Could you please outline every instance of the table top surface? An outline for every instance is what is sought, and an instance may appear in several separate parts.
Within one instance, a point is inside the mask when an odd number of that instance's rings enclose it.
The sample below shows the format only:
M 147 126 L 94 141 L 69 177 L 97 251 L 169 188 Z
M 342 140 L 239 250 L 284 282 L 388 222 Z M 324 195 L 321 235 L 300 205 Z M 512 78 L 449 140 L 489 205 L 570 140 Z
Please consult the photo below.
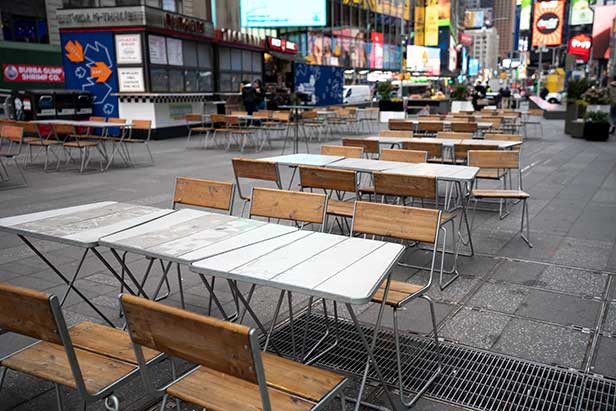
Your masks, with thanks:
M 477 167 L 472 167 L 457 165 L 430 163 L 417 163 L 413 164 L 409 164 L 403 167 L 385 170 L 384 173 L 401 174 L 416 176 L 423 176 L 434 177 L 441 180 L 456 181 L 472 181 L 476 176 L 480 169 Z
M 100 245 L 145 256 L 186 264 L 215 255 L 244 247 L 275 237 L 297 231 L 297 227 L 274 224 L 269 224 L 263 221 L 253 220 L 222 214 L 190 209 L 181 209 L 156 220 L 100 239 Z
M 121 124 L 115 123 L 95 121 L 88 121 L 66 120 L 56 119 L 54 120 L 38 120 L 32 121 L 32 123 L 41 124 L 55 124 L 68 125 L 77 127 L 100 128 L 119 128 L 130 127 L 130 123 Z
M 364 304 L 369 302 L 376 291 L 404 251 L 404 246 L 398 244 L 310 231 L 297 231 L 195 262 L 191 266 L 191 270 L 200 273 L 287 290 L 319 298 L 325 298 L 344 303 L 357 304 Z
M 521 141 L 509 141 L 485 139 L 456 139 L 438 138 L 424 137 L 420 138 L 408 137 L 397 137 L 375 136 L 370 136 L 365 139 L 370 140 L 377 141 L 382 144 L 400 144 L 404 142 L 418 142 L 441 143 L 445 146 L 452 146 L 456 144 L 466 144 L 489 145 L 495 145 L 502 149 L 514 147 L 524 143 Z
M 338 156 L 303 153 L 298 153 L 264 158 L 258 159 L 261 161 L 267 161 L 274 162 L 281 165 L 298 166 L 304 165 L 305 166 L 324 166 L 344 159 L 346 157 Z
M 21 215 L 0 219 L 0 230 L 26 236 L 84 247 L 96 247 L 100 238 L 153 220 L 173 212 L 171 209 L 163 209 L 145 206 L 108 201 Z
M 360 158 L 359 159 L 353 158 L 346 158 L 327 165 L 330 168 L 353 170 L 361 172 L 368 172 L 381 171 L 408 166 L 409 163 L 401 162 L 379 160 Z

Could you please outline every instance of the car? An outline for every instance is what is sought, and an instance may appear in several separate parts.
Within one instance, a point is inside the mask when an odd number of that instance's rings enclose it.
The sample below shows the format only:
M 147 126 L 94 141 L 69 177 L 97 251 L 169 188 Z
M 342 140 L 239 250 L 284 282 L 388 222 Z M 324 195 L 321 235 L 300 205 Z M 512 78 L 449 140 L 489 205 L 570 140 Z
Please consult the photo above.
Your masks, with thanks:
M 554 104 L 561 104 L 561 103 L 566 95 L 566 93 L 564 90 L 559 92 L 554 92 L 548 93 L 548 94 L 545 99 L 548 102 Z
M 372 94 L 369 85 L 350 85 L 348 86 L 344 86 L 343 90 L 343 94 L 344 98 L 343 100 L 344 104 L 352 104 L 350 105 L 358 104 L 362 104 L 369 103 L 371 99 Z

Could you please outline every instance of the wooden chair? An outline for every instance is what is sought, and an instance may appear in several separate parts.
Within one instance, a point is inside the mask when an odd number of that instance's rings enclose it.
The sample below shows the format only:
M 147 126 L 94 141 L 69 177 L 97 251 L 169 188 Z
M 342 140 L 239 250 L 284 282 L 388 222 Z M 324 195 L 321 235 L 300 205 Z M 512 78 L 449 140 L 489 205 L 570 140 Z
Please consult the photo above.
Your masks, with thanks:
M 380 150 L 379 143 L 377 140 L 369 140 L 361 138 L 342 138 L 342 145 L 346 147 L 363 147 L 363 154 L 368 158 L 373 157 L 378 158 Z
M 268 219 L 279 219 L 297 222 L 302 227 L 306 224 L 319 224 L 322 232 L 325 226 L 325 219 L 327 208 L 327 197 L 323 194 L 292 191 L 255 187 L 253 187 L 251 195 L 249 214 L 249 218 L 256 217 L 264 217 Z
M 44 172 L 48 170 L 49 155 L 50 153 L 56 158 L 56 170 L 59 166 L 60 162 L 60 156 L 52 149 L 62 144 L 54 137 L 53 132 L 46 136 L 43 136 L 38 124 L 21 120 L 20 122 L 13 122 L 12 125 L 23 128 L 24 138 L 24 142 L 28 147 L 29 154 L 27 164 L 32 165 L 40 153 L 45 152 Z M 32 149 L 38 147 L 39 149 L 35 155 Z
M 452 122 L 451 125 L 451 130 L 454 132 L 465 132 L 476 133 L 478 129 L 477 127 L 477 123 L 473 122 Z
M 348 158 L 362 158 L 363 154 L 363 147 L 349 146 L 324 145 L 323 145 L 321 147 L 321 155 L 340 156 Z
M 404 149 L 382 149 L 381 151 L 380 160 L 389 161 L 401 162 L 414 163 L 426 163 L 428 156 L 428 151 L 420 151 Z
M 243 200 L 243 204 L 240 216 L 243 216 L 246 203 L 251 201 L 251 197 L 243 193 L 240 183 L 240 179 L 246 179 L 273 182 L 278 189 L 282 189 L 282 186 L 278 167 L 275 162 L 271 162 L 239 158 L 233 158 L 232 163 L 236 182 L 236 186 L 239 197 Z
M 413 136 L 413 131 L 409 130 L 382 130 L 379 132 L 379 136 L 384 137 L 395 137 L 408 138 L 412 138 Z
M 186 205 L 225 211 L 230 214 L 232 213 L 233 203 L 235 191 L 235 184 L 228 182 L 222 182 L 210 180 L 184 177 L 176 177 L 173 204 L 172 208 L 175 209 L 177 205 Z
M 4 160 L 12 160 L 21 176 L 24 185 L 27 186 L 28 184 L 27 180 L 18 162 L 18 159 L 21 154 L 24 142 L 23 129 L 20 127 L 9 125 L 0 126 L 0 179 L 8 181 L 10 177 L 7 169 L 4 163 Z
M 543 121 L 542 123 L 544 112 L 542 109 L 528 109 L 523 118 L 522 123 L 525 138 L 529 137 L 528 136 L 528 130 L 529 126 L 534 126 L 536 130 L 540 132 L 542 139 L 544 135 L 543 128 Z
M 354 201 L 358 197 L 357 184 L 357 174 L 355 171 L 330 169 L 322 167 L 314 167 L 302 166 L 300 169 L 300 181 L 301 191 L 316 189 L 322 190 L 327 197 L 327 203 L 326 216 L 334 216 L 341 231 L 344 231 L 338 217 L 347 218 L 352 218 L 353 214 Z M 354 197 L 345 199 L 346 193 L 351 193 Z M 326 220 L 325 226 L 329 225 Z
M 89 141 L 86 136 L 79 135 L 76 131 L 75 127 L 63 124 L 53 124 L 52 126 L 53 132 L 57 140 L 63 142 L 62 145 L 66 154 L 66 164 L 73 158 L 70 154 L 71 150 L 76 150 L 79 152 L 80 160 L 80 173 L 82 173 L 87 167 L 91 159 L 91 154 L 90 150 L 93 148 L 98 148 L 98 141 Z M 101 156 L 100 164 L 100 168 L 102 171 L 102 158 Z
M 214 129 L 213 127 L 209 127 L 205 125 L 204 118 L 202 114 L 188 114 L 185 116 L 186 124 L 187 122 L 188 133 L 186 145 L 188 146 L 193 133 L 204 136 L 204 148 L 208 149 L 207 148 L 208 137 L 213 133 Z
M 244 116 L 248 115 L 248 112 L 246 111 L 231 111 L 230 115 L 233 116 Z
M 483 199 L 498 199 L 500 202 L 500 216 L 502 220 L 509 212 L 503 213 L 503 202 L 510 200 L 518 200 L 522 201 L 522 211 L 520 233 L 522 238 L 531 249 L 532 247 L 530 240 L 530 224 L 527 200 L 531 197 L 523 190 L 522 173 L 520 166 L 519 151 L 497 150 L 492 151 L 480 150 L 472 150 L 468 152 L 468 165 L 482 168 L 504 170 L 511 172 L 514 170 L 518 170 L 518 188 L 486 189 L 473 188 L 470 194 L 470 198 L 474 200 L 473 217 L 474 217 L 478 200 Z M 526 234 L 523 232 L 526 224 Z
M 132 120 L 129 131 L 128 136 L 120 141 L 126 146 L 126 153 L 130 162 L 134 165 L 134 163 L 130 155 L 130 151 L 129 147 L 136 144 L 144 144 L 150 159 L 150 163 L 154 165 L 154 159 L 151 151 L 149 145 L 151 137 L 151 120 Z
M 169 396 L 211 410 L 225 411 L 248 410 L 285 410 L 294 411 L 319 409 L 337 395 L 341 396 L 344 408 L 344 397 L 341 391 L 346 383 L 346 378 L 331 372 L 295 362 L 261 351 L 256 330 L 243 325 L 223 321 L 129 295 L 121 295 L 121 303 L 125 313 L 131 338 L 145 385 L 149 392 L 163 395 L 161 409 L 165 409 Z M 199 365 L 160 388 L 155 387 L 155 378 L 144 364 L 142 352 L 146 348 L 160 351 Z
M 428 162 L 443 162 L 443 144 L 439 142 L 407 141 L 402 143 L 402 148 L 406 150 L 422 151 L 426 151 L 428 154 Z
M 473 137 L 473 133 L 464 132 L 442 131 L 443 132 L 438 132 L 436 138 L 443 139 L 456 139 L 461 140 L 472 139 Z
M 390 119 L 388 123 L 388 129 L 391 130 L 396 130 L 413 131 L 414 127 L 414 125 L 411 121 L 396 119 Z
M 459 144 L 454 144 L 453 151 L 453 162 L 457 164 L 467 164 L 467 154 L 469 150 L 497 150 L 499 149 L 498 145 L 475 144 L 471 143 L 463 143 Z
M 484 139 L 489 140 L 510 141 L 515 141 L 522 142 L 523 140 L 523 136 L 519 134 L 510 134 L 499 133 L 495 134 L 486 134 L 484 135 Z
M 415 133 L 416 136 L 429 137 L 434 137 L 439 132 L 444 130 L 444 123 L 439 121 L 424 121 L 420 120 L 417 127 L 417 131 Z
M 0 359 L 0 388 L 8 369 L 48 381 L 54 384 L 59 409 L 64 410 L 64 396 L 61 391 L 61 385 L 76 390 L 84 404 L 84 409 L 87 404 L 104 399 L 106 409 L 116 411 L 120 409 L 119 399 L 113 394 L 118 387 L 139 372 L 135 355 L 131 348 L 131 343 L 127 333 L 118 329 L 88 322 L 80 323 L 68 329 L 57 296 L 0 283 L 0 328 L 12 332 L 39 340 L 23 349 Z M 153 362 L 163 359 L 159 352 L 146 348 L 141 355 L 142 364 L 145 368 Z
M 432 283 L 439 239 L 441 212 L 437 210 L 391 205 L 387 204 L 358 201 L 355 208 L 351 236 L 364 235 L 383 236 L 402 241 L 414 241 L 433 245 L 432 256 L 428 280 L 425 284 L 419 285 L 393 280 L 389 278 L 384 281 L 374 295 L 372 301 L 378 304 L 384 303 L 393 309 L 393 325 L 400 400 L 407 407 L 412 407 L 443 370 L 442 356 L 440 351 L 434 305 L 427 293 Z M 434 347 L 436 354 L 436 369 L 414 396 L 408 402 L 404 397 L 404 376 L 402 366 L 398 320 L 398 311 L 411 301 L 420 298 L 429 303 L 433 331 Z M 426 375 L 429 370 L 425 369 Z

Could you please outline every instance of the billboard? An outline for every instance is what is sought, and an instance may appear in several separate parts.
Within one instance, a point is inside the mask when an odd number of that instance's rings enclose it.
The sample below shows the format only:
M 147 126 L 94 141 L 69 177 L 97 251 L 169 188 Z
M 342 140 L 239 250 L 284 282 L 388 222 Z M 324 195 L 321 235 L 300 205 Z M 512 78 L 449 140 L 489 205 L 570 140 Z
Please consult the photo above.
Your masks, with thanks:
M 429 46 L 435 46 L 439 44 L 438 39 L 439 26 L 438 22 L 439 12 L 439 5 L 438 0 L 426 0 L 425 15 L 425 24 L 424 45 Z
M 581 33 L 573 36 L 570 40 L 568 46 L 568 53 L 579 57 L 585 62 L 587 62 L 590 56 L 590 51 L 592 44 L 592 38 L 585 34 Z
M 340 67 L 336 67 L 304 64 L 299 63 L 295 65 L 295 73 L 294 80 L 295 90 L 299 92 L 305 93 L 311 96 L 311 103 L 317 105 L 329 105 L 342 104 L 343 100 L 342 96 L 343 92 L 344 78 L 344 69 Z
M 425 42 L 425 0 L 416 0 L 415 13 L 415 22 L 414 26 L 415 30 L 414 39 L 414 44 L 416 45 L 423 46 Z
M 532 5 L 532 0 L 521 0 L 520 21 L 520 31 L 530 30 L 531 17 Z
M 409 45 L 407 48 L 407 68 L 413 72 L 423 73 L 427 75 L 440 75 L 440 49 L 437 48 Z
M 280 27 L 303 26 L 326 26 L 326 0 L 313 0 L 309 1 L 301 0 L 240 0 L 240 15 L 242 27 Z
M 479 72 L 480 66 L 480 64 L 479 59 L 475 58 L 470 58 L 468 61 L 468 75 L 471 76 L 477 76 Z
M 63 66 L 31 65 L 32 64 L 2 64 L 3 78 L 4 82 L 34 82 L 57 83 L 64 84 L 64 71 Z
M 439 0 L 438 4 L 439 12 L 438 20 L 439 22 L 439 26 L 449 26 L 451 17 L 451 0 Z
M 484 23 L 484 9 L 478 9 L 476 10 L 466 10 L 464 17 L 464 27 L 468 29 L 474 29 L 483 27 Z
M 592 52 L 593 59 L 608 59 L 610 37 L 612 32 L 613 21 L 616 16 L 616 5 L 607 5 L 603 6 L 595 6 L 595 15 L 592 33 L 592 41 L 593 45 Z
M 562 40 L 564 11 L 565 6 L 563 0 L 555 0 L 551 1 L 543 1 L 535 3 L 532 30 L 532 46 L 535 47 L 540 45 L 545 46 L 553 46 L 560 45 Z
M 571 0 L 569 25 L 584 25 L 593 23 L 594 15 L 593 11 L 590 7 L 590 0 Z

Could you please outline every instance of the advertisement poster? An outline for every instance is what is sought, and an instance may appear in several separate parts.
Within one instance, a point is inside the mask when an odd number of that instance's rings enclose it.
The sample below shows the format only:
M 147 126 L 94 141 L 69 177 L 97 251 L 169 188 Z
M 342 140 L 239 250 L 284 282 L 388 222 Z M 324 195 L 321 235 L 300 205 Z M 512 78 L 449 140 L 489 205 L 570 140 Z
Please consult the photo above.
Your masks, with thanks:
M 242 27 L 255 27 L 259 28 L 278 27 L 287 27 L 304 26 L 313 27 L 326 25 L 326 0 L 240 0 L 240 18 Z
M 438 17 L 439 7 L 438 0 L 426 0 L 425 17 L 425 24 L 424 45 L 429 46 L 438 46 L 438 33 L 439 29 L 438 22 Z
M 64 83 L 64 70 L 62 66 L 31 65 L 27 64 L 2 64 L 3 80 L 7 82 L 33 82 L 56 83 Z
M 564 0 L 554 0 L 552 1 L 546 1 L 536 2 L 534 8 L 534 13 L 532 29 L 532 47 L 540 46 L 553 46 L 560 45 L 562 41 L 564 9 Z
M 449 26 L 450 24 L 451 12 L 451 0 L 439 0 L 438 5 L 439 3 L 439 17 L 438 15 L 439 26 Z
M 308 94 L 312 96 L 311 103 L 319 106 L 328 105 L 342 104 L 343 100 L 344 69 L 340 67 L 335 67 L 316 65 L 311 65 L 298 63 L 295 67 L 295 72 L 294 83 L 296 91 Z
M 417 46 L 407 46 L 407 68 L 412 72 L 423 73 L 427 75 L 433 75 L 435 76 L 440 75 L 440 49 L 436 48 Z
M 380 69 L 383 68 L 384 60 L 384 41 L 382 33 L 375 32 L 371 32 L 370 37 L 371 41 L 370 62 L 370 68 L 376 68 Z
M 531 17 L 532 7 L 532 0 L 521 0 L 520 23 L 520 31 L 530 30 Z
M 118 64 L 142 64 L 142 57 L 141 34 L 117 34 L 115 37 L 116 59 Z
M 590 56 L 590 52 L 592 45 L 592 38 L 585 34 L 581 33 L 573 36 L 570 40 L 568 46 L 568 54 L 574 55 L 578 57 L 585 62 L 589 61 Z
M 464 20 L 464 27 L 468 29 L 474 29 L 483 27 L 484 23 L 484 9 L 478 9 L 476 10 L 469 10 L 465 11 Z
M 118 71 L 119 91 L 122 92 L 145 92 L 143 69 L 142 67 L 131 67 L 129 68 L 118 68 L 117 73 Z
M 155 64 L 160 64 L 167 65 L 167 60 L 166 43 L 164 37 L 149 35 L 148 37 L 149 53 L 150 63 Z
M 422 47 L 425 43 L 425 12 L 426 0 L 416 0 L 415 15 L 415 22 L 414 26 L 415 30 L 414 40 L 414 44 Z
M 69 32 L 61 34 L 61 45 L 63 57 L 66 89 L 84 90 L 90 92 L 93 97 L 93 115 L 107 117 L 118 117 L 118 97 L 112 94 L 119 92 L 116 72 L 115 49 L 115 43 L 113 34 L 109 32 Z
M 592 52 L 593 59 L 608 59 L 609 46 L 612 29 L 613 21 L 616 16 L 616 5 L 608 5 L 604 6 L 595 6 L 595 15 L 592 33 L 592 41 L 593 45 Z
M 584 25 L 593 23 L 594 15 L 593 11 L 590 7 L 590 0 L 571 0 L 570 13 L 570 25 Z
M 468 61 L 468 75 L 471 76 L 477 76 L 479 72 L 480 68 L 480 64 L 479 59 L 475 58 L 470 58 Z
M 166 38 L 166 44 L 168 60 L 168 64 L 170 65 L 183 66 L 183 60 L 182 41 L 178 39 Z

